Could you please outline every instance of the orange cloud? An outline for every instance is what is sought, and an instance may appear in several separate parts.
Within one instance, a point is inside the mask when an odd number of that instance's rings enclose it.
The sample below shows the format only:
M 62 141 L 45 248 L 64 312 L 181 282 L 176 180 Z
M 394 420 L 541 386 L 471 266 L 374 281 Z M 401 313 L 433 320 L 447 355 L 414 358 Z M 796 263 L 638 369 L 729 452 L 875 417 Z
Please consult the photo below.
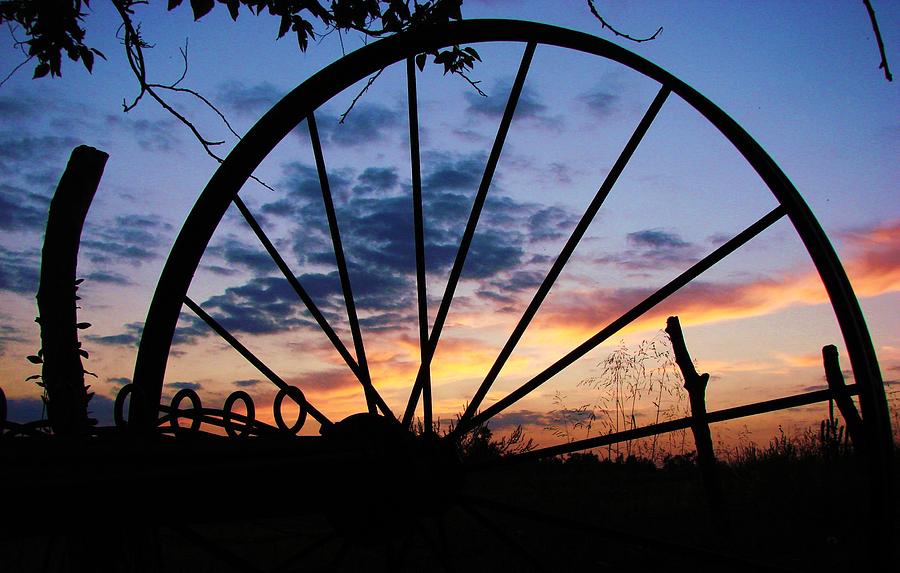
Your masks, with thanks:
M 869 230 L 847 233 L 845 237 L 853 254 L 846 264 L 848 274 L 858 296 L 874 296 L 900 290 L 900 219 Z
M 798 274 L 786 273 L 779 277 L 767 278 L 745 283 L 712 283 L 695 281 L 624 329 L 622 333 L 661 329 L 668 314 L 676 311 L 684 322 L 695 325 L 767 315 L 792 307 L 826 303 L 828 298 L 819 276 L 813 272 Z M 652 293 L 652 289 L 608 289 L 601 290 L 558 293 L 555 300 L 566 300 L 539 314 L 535 326 L 540 326 L 541 338 L 548 341 L 584 340 Z M 856 232 L 847 236 L 850 255 L 843 263 L 858 296 L 867 297 L 900 291 L 900 220 L 862 232 Z

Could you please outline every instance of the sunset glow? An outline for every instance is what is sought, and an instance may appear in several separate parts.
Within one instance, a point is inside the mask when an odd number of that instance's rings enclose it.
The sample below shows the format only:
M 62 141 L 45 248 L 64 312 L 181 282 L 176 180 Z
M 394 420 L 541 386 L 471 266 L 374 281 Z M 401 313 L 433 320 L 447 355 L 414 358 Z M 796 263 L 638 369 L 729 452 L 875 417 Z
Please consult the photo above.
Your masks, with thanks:
M 24 379 L 37 370 L 24 359 L 40 346 L 34 301 L 48 202 L 73 146 L 86 143 L 109 152 L 110 159 L 83 233 L 78 272 L 85 277 L 79 319 L 93 323 L 82 335 L 96 395 L 91 408 L 104 425 L 112 422 L 111 405 L 119 389 L 131 380 L 143 322 L 163 264 L 197 196 L 217 168 L 183 126 L 149 101 L 122 115 L 121 100 L 136 95 L 106 3 L 91 4 L 94 40 L 110 61 L 97 62 L 93 75 L 65 65 L 63 78 L 33 80 L 25 67 L 0 88 L 0 230 L 0 361 L 11 420 L 26 421 L 41 416 L 40 389 Z M 900 240 L 898 90 L 880 76 L 866 13 L 857 6 L 778 5 L 779 22 L 770 22 L 771 3 L 719 6 L 651 2 L 632 7 L 609 4 L 609 16 L 626 29 L 666 29 L 654 42 L 624 45 L 694 86 L 739 122 L 781 166 L 810 205 L 838 252 L 869 323 L 890 397 L 894 395 L 900 367 Z M 652 80 L 612 62 L 541 45 L 533 64 L 430 370 L 436 416 L 446 425 L 464 410 L 659 87 Z M 498 377 L 482 407 L 489 406 L 535 376 L 776 206 L 776 201 L 740 154 L 686 102 L 671 96 Z M 669 316 L 678 315 L 698 370 L 710 373 L 710 410 L 803 392 L 823 386 L 822 345 L 836 344 L 845 370 L 849 361 L 824 287 L 797 233 L 785 218 L 623 329 L 491 422 L 502 433 L 520 424 L 542 445 L 563 439 L 549 430 L 556 413 L 584 405 L 603 410 L 602 363 L 615 349 L 657 339 Z M 337 121 L 365 84 L 352 85 L 316 112 L 373 383 L 395 414 L 402 415 L 419 368 L 405 66 L 388 67 L 341 124 Z M 195 275 L 188 294 L 332 421 L 366 409 L 362 387 L 233 207 L 221 221 Z M 464 81 L 429 68 L 418 74 L 429 322 L 432 326 L 523 48 L 517 44 L 485 44 L 473 76 L 489 95 L 483 99 Z M 363 44 L 361 38 L 328 36 L 302 56 L 289 41 L 273 43 L 269 23 L 244 17 L 233 25 L 222 9 L 195 23 L 186 10 L 169 13 L 155 2 L 140 15 L 154 44 L 151 65 L 155 75 L 178 78 L 181 62 L 177 49 L 190 36 L 190 68 L 185 82 L 210 98 L 243 134 L 281 97 L 319 69 Z M 269 188 L 249 181 L 240 194 L 352 355 L 354 349 L 305 121 L 270 154 L 255 173 Z M 237 388 L 253 394 L 259 419 L 270 422 L 276 388 L 184 307 L 167 367 L 164 401 L 181 388 L 193 388 L 214 408 Z M 464 5 L 465 18 L 498 17 L 541 21 L 604 36 L 581 2 L 470 1 Z M 745 423 L 762 442 L 779 426 L 802 428 L 821 420 L 826 406 L 818 405 L 745 420 L 720 428 L 722 442 L 732 443 Z M 212 139 L 224 139 L 223 155 L 237 142 L 211 111 L 184 97 L 177 104 Z M 880 6 L 890 58 L 900 64 L 900 4 Z M 642 424 L 659 418 L 649 394 L 635 409 Z M 3 76 L 18 64 L 21 54 L 6 44 L 0 64 Z M 310 420 L 302 433 L 316 434 L 319 426 Z M 665 407 L 686 408 L 675 396 Z

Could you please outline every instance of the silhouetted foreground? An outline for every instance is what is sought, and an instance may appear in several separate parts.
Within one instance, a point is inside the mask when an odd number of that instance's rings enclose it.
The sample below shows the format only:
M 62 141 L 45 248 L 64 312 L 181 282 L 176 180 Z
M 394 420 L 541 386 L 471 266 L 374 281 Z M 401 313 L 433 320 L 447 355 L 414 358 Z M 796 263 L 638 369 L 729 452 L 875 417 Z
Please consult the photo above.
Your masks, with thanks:
M 866 484 L 857 460 L 841 442 L 827 442 L 810 434 L 803 439 L 781 436 L 765 448 L 745 447 L 718 467 L 731 531 L 714 527 L 700 473 L 691 456 L 669 456 L 662 468 L 635 457 L 611 462 L 586 454 L 508 465 L 498 458 L 478 471 L 470 471 L 459 489 L 446 486 L 452 466 L 430 476 L 393 458 L 362 458 L 369 466 L 354 473 L 331 453 L 315 454 L 317 440 L 264 441 L 236 449 L 234 439 L 163 440 L 126 461 L 138 475 L 156 466 L 154 494 L 143 498 L 134 494 L 152 484 L 122 482 L 129 469 L 114 466 L 84 468 L 84 483 L 65 483 L 83 492 L 82 503 L 54 514 L 39 496 L 54 497 L 54 491 L 20 491 L 19 500 L 34 500 L 32 513 L 19 520 L 4 519 L 2 548 L 4 571 L 427 571 L 538 571 L 670 568 L 689 566 L 753 571 L 856 567 L 865 548 L 866 507 L 851 493 Z M 5 440 L 4 457 L 16 448 L 18 440 Z M 178 450 L 180 457 L 168 466 L 162 462 Z M 296 448 L 298 457 L 283 456 L 287 448 Z M 341 470 L 322 481 L 328 468 Z M 409 497 L 389 499 L 398 492 L 409 492 Z M 227 467 L 234 474 L 217 476 Z M 194 469 L 184 461 L 197 460 Z

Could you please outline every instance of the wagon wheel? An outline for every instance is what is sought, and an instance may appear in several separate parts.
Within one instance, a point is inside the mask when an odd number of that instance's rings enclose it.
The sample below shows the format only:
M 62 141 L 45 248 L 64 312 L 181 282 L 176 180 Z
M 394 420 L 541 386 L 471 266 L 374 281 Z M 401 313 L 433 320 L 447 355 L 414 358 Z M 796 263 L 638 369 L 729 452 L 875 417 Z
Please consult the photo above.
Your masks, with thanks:
M 849 280 L 823 231 L 791 182 L 756 142 L 718 107 L 669 73 L 618 46 L 589 35 L 540 24 L 512 21 L 464 21 L 443 27 L 403 34 L 374 43 L 328 66 L 285 96 L 248 132 L 210 180 L 187 219 L 168 258 L 146 319 L 134 376 L 129 425 L 147 430 L 172 419 L 178 404 L 159 406 L 167 361 L 179 314 L 186 305 L 279 388 L 278 404 L 289 397 L 320 424 L 333 452 L 353 447 L 370 470 L 365 473 L 377 495 L 361 494 L 331 510 L 348 540 L 379 540 L 388 546 L 388 560 L 398 548 L 377 534 L 391 535 L 404 522 L 462 505 L 473 521 L 491 532 L 519 556 L 529 551 L 484 515 L 484 509 L 519 511 L 491 501 L 482 506 L 464 499 L 458 488 L 467 469 L 454 456 L 453 442 L 481 423 L 492 419 L 581 357 L 785 216 L 790 220 L 819 273 L 836 314 L 852 367 L 866 428 L 870 487 L 874 503 L 887 499 L 886 461 L 890 447 L 890 426 L 882 380 L 871 340 Z M 660 84 L 658 93 L 548 273 L 454 429 L 447 436 L 433 436 L 430 367 L 522 89 L 534 52 L 540 44 L 568 49 L 617 62 Z M 661 108 L 674 94 L 696 110 L 730 141 L 771 191 L 779 206 L 724 243 L 653 294 L 503 398 L 483 407 L 488 391 Z M 389 65 L 406 62 L 409 102 L 411 171 L 415 224 L 416 266 L 421 363 L 407 403 L 394 412 L 381 397 L 369 376 L 362 339 L 316 122 L 316 110 L 346 88 Z M 415 56 L 453 45 L 511 41 L 525 48 L 438 311 L 429 329 L 424 279 L 425 271 Z M 303 392 L 291 387 L 186 294 L 213 233 L 231 204 L 235 205 L 356 377 L 366 398 L 367 411 L 341 421 L 329 419 L 325 407 L 307 402 Z M 353 339 L 353 352 L 344 346 L 237 193 L 286 134 L 305 121 L 310 134 Z M 827 391 L 780 401 L 749 406 L 721 415 L 721 419 L 828 400 Z M 583 450 L 628 437 L 613 436 L 539 449 L 526 456 L 536 458 Z M 234 395 L 221 419 L 232 435 L 234 419 L 249 423 L 253 413 L 245 417 L 228 413 L 235 402 L 246 398 Z M 409 431 L 421 399 L 426 437 L 416 438 Z M 658 425 L 642 431 L 650 435 L 689 425 L 683 419 L 679 425 Z M 417 482 L 437 472 L 442 477 L 431 485 Z M 360 506 L 374 507 L 366 519 L 358 518 Z M 182 392 L 175 398 L 196 400 L 194 392 Z M 335 479 L 346 485 L 351 467 Z M 289 430 L 289 424 L 278 419 L 278 425 Z M 874 541 L 876 551 L 884 537 Z

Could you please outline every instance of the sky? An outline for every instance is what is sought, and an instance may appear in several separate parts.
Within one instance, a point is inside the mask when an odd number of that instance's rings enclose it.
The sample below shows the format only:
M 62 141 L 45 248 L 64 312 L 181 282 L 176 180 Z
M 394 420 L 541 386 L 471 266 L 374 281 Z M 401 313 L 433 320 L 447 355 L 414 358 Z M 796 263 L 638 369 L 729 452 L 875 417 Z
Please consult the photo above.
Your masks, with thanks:
M 890 394 L 900 376 L 900 237 L 898 85 L 885 81 L 868 16 L 859 2 L 789 3 L 599 2 L 607 21 L 635 37 L 663 30 L 652 42 L 630 43 L 601 28 L 583 2 L 467 0 L 464 18 L 509 18 L 543 22 L 595 34 L 643 56 L 680 78 L 725 110 L 774 158 L 808 202 L 843 261 L 868 322 Z M 79 259 L 81 319 L 93 325 L 82 333 L 94 397 L 90 409 L 104 423 L 110 423 L 114 395 L 131 380 L 141 329 L 165 259 L 193 203 L 217 167 L 183 126 L 147 98 L 126 114 L 121 105 L 137 96 L 107 3 L 92 4 L 86 41 L 106 54 L 91 74 L 65 61 L 62 78 L 32 80 L 27 65 L 0 87 L 0 380 L 14 421 L 40 417 L 40 388 L 24 379 L 39 371 L 24 358 L 40 347 L 34 300 L 47 207 L 72 148 L 84 143 L 111 155 L 85 225 Z M 657 91 L 658 84 L 617 63 L 548 46 L 538 46 L 432 368 L 436 415 L 447 425 L 469 401 L 531 297 Z M 535 440 L 545 444 L 607 430 L 615 419 L 615 359 L 631 354 L 645 370 L 634 419 L 639 425 L 685 410 L 674 380 L 651 349 L 665 346 L 661 333 L 668 315 L 679 315 L 697 369 L 712 376 L 706 396 L 710 410 L 823 388 L 822 345 L 837 344 L 847 369 L 846 352 L 824 289 L 793 227 L 781 220 L 720 264 L 491 421 L 499 432 L 521 423 Z M 486 406 L 503 397 L 777 205 L 768 189 L 724 137 L 685 102 L 670 96 L 484 402 Z M 364 86 L 351 85 L 316 112 L 373 382 L 394 412 L 403 410 L 419 363 L 405 75 L 402 63 L 385 69 L 341 125 L 337 119 Z M 220 223 L 195 275 L 188 294 L 333 421 L 366 409 L 361 388 L 233 206 Z M 242 134 L 277 100 L 318 70 L 365 43 L 357 35 L 325 35 L 302 54 L 290 36 L 276 42 L 277 21 L 245 13 L 233 24 L 222 5 L 196 23 L 185 6 L 168 13 L 163 2 L 139 7 L 151 79 L 165 84 L 178 78 L 184 65 L 178 48 L 188 46 L 188 71 L 182 84 L 207 96 Z M 418 74 L 430 321 L 435 314 L 524 46 L 494 43 L 475 46 L 482 59 L 471 75 L 488 97 L 433 65 Z M 347 346 L 352 343 L 305 122 L 281 142 L 254 173 L 269 189 L 250 181 L 239 194 Z M 182 388 L 197 389 L 205 406 L 218 407 L 239 388 L 253 395 L 259 419 L 271 422 L 275 387 L 185 308 L 167 368 L 164 400 Z M 764 444 L 779 426 L 796 432 L 825 417 L 826 406 L 817 404 L 713 428 L 722 444 L 751 438 Z M 211 111 L 185 96 L 170 100 L 227 154 L 237 141 Z M 890 63 L 900 69 L 900 5 L 874 1 Z M 0 46 L 0 71 L 4 76 L 23 59 L 5 35 Z M 570 426 L 584 407 L 598 416 L 593 428 Z M 626 379 L 618 395 L 623 408 L 632 406 Z M 318 425 L 308 421 L 302 432 L 315 435 Z

